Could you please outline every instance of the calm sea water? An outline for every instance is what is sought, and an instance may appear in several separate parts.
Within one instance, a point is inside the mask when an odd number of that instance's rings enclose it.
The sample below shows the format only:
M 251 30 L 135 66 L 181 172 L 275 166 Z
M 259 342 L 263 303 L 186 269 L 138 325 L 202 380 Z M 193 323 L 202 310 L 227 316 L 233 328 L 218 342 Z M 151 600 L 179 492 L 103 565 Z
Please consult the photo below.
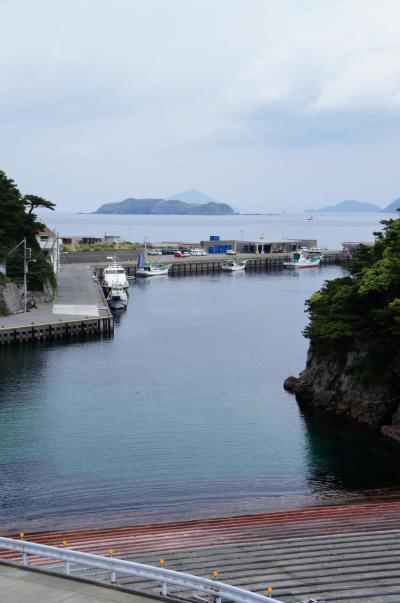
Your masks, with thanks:
M 224 239 L 258 239 L 263 235 L 267 238 L 294 238 L 317 239 L 320 246 L 338 249 L 343 241 L 373 241 L 372 233 L 381 228 L 380 220 L 399 216 L 393 214 L 367 213 L 314 213 L 313 221 L 304 221 L 305 214 L 284 214 L 270 216 L 250 215 L 215 216 L 163 216 L 68 214 L 45 211 L 40 213 L 40 218 L 59 232 L 61 236 L 74 235 L 83 235 L 102 236 L 106 233 L 120 236 L 124 239 L 143 243 L 146 236 L 149 242 L 175 241 L 198 242 L 202 240 L 208 240 L 210 235 L 219 235 Z
M 306 321 L 304 301 L 324 280 L 342 274 L 337 266 L 295 273 L 249 274 L 242 273 L 180 278 L 162 277 L 133 283 L 128 309 L 119 319 L 113 340 L 34 345 L 0 350 L 0 522 L 6 529 L 27 531 L 38 527 L 102 525 L 253 512 L 387 496 L 400 491 L 399 452 L 362 429 L 318 415 L 303 415 L 294 398 L 282 389 L 283 378 L 304 368 L 307 343 L 301 334 Z

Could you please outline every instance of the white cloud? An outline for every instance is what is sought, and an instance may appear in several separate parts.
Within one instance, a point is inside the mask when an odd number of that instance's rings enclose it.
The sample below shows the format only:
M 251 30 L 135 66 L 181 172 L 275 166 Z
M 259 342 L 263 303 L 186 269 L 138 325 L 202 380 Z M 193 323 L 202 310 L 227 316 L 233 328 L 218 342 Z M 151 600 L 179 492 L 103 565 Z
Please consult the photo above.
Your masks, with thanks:
M 318 9 L 307 11 L 279 23 L 274 40 L 261 49 L 224 95 L 225 105 L 228 111 L 244 115 L 256 112 L 272 112 L 277 108 L 300 114 L 332 112 L 356 112 L 365 113 L 376 111 L 390 112 L 399 110 L 400 92 L 400 3 L 396 0 L 349 0 L 324 7 L 321 2 Z

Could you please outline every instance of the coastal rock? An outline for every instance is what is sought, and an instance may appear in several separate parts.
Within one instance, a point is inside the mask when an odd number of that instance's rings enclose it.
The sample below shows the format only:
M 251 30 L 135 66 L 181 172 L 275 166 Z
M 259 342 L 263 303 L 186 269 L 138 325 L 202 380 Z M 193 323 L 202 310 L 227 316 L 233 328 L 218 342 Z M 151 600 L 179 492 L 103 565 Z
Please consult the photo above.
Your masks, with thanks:
M 380 429 L 384 435 L 400 442 L 400 394 L 389 383 L 362 384 L 351 370 L 363 360 L 364 351 L 354 352 L 349 353 L 346 359 L 341 362 L 331 357 L 318 357 L 311 348 L 308 353 L 306 369 L 300 373 L 299 377 L 290 376 L 284 381 L 284 388 L 295 395 L 299 403 L 310 405 L 338 415 L 344 416 L 375 429 Z

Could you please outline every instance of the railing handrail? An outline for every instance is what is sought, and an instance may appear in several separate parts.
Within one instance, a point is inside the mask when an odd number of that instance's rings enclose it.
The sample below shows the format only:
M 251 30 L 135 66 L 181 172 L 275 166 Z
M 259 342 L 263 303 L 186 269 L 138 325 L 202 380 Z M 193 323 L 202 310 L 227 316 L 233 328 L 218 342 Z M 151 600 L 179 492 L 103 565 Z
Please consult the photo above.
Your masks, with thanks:
M 71 550 L 67 548 L 63 548 L 4 537 L 0 537 L 0 548 L 21 552 L 26 565 L 26 555 L 34 555 L 62 561 L 67 564 L 72 563 L 88 566 L 138 577 L 166 584 L 171 584 L 184 587 L 188 589 L 212 594 L 218 598 L 228 597 L 238 603 L 280 603 L 279 601 L 270 597 L 251 592 L 244 589 L 217 581 L 163 568 L 159 568 L 131 561 Z

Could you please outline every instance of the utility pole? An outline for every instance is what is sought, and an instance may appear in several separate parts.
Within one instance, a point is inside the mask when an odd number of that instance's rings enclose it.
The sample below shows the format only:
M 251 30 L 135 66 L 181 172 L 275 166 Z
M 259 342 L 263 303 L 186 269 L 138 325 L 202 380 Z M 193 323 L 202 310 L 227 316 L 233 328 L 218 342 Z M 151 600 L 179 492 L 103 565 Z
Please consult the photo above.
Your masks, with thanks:
M 24 263 L 24 313 L 26 313 L 27 307 L 27 275 L 28 271 L 27 254 L 26 237 L 24 237 L 23 243 Z

